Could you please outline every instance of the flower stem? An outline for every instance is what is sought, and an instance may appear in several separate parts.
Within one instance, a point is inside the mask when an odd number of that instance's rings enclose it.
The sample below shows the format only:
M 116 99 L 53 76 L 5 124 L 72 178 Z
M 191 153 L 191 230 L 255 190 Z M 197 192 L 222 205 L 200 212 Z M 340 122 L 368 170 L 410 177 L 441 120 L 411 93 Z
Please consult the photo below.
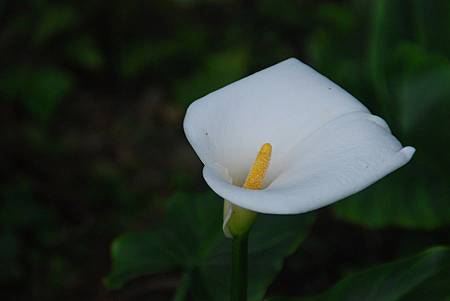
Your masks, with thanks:
M 182 277 L 179 283 L 174 297 L 173 297 L 172 301 L 180 301 L 184 300 L 188 297 L 188 293 L 189 287 L 191 283 L 191 271 L 186 271 L 182 276 Z
M 247 301 L 247 268 L 248 246 L 248 232 L 238 236 L 233 237 L 232 242 L 232 266 L 231 289 L 231 301 Z

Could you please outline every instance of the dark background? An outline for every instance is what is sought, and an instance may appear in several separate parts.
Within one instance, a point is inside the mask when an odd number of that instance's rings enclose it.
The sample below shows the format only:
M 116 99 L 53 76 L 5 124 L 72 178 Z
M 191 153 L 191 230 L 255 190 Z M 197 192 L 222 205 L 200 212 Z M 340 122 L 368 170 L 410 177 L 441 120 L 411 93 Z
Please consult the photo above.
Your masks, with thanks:
M 165 200 L 175 192 L 207 191 L 201 175 L 201 164 L 185 139 L 182 124 L 185 109 L 193 100 L 244 76 L 292 56 L 298 58 L 339 84 L 365 104 L 373 113 L 383 117 L 403 144 L 417 147 L 417 152 L 411 163 L 357 196 L 317 211 L 318 217 L 310 234 L 298 252 L 287 259 L 284 269 L 269 290 L 269 294 L 300 296 L 321 292 L 350 272 L 407 255 L 433 245 L 449 243 L 450 205 L 450 88 L 450 1 L 277 1 L 189 0 L 133 1 L 4 1 L 0 2 L 0 164 L 1 168 L 0 239 L 0 295 L 12 300 L 141 300 L 151 295 L 157 300 L 170 300 L 179 276 L 143 278 L 118 291 L 107 292 L 101 281 L 110 271 L 110 244 L 115 237 L 124 231 L 149 228 L 163 217 Z

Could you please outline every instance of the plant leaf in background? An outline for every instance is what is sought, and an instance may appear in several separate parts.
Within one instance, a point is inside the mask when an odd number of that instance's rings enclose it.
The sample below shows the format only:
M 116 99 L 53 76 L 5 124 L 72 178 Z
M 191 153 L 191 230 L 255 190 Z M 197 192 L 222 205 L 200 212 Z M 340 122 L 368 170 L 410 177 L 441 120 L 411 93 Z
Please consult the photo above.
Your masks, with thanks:
M 201 27 L 191 25 L 180 29 L 170 37 L 166 36 L 160 39 L 153 39 L 131 40 L 121 51 L 119 55 L 120 57 L 119 71 L 124 78 L 134 78 L 150 70 L 157 71 L 159 76 L 168 76 L 169 80 L 173 80 L 173 76 L 176 70 L 180 70 L 180 63 L 186 63 L 192 60 L 197 61 L 201 59 L 205 54 L 207 31 Z
M 368 270 L 345 278 L 339 282 L 331 289 L 320 296 L 308 298 L 272 298 L 268 301 L 348 301 L 353 300 L 376 301 L 405 301 L 409 300 L 422 301 L 437 301 L 450 300 L 450 249 L 447 247 L 435 247 L 409 258 L 378 266 Z
M 405 171 L 399 171 L 398 173 L 389 177 L 360 193 L 334 206 L 334 211 L 337 217 L 355 223 L 362 224 L 370 228 L 376 229 L 391 226 L 395 226 L 413 229 L 435 229 L 449 223 L 449 208 L 444 204 L 450 195 L 445 187 L 428 186 L 425 180 L 420 180 L 412 176 L 408 176 Z M 440 195 L 435 195 L 431 190 L 435 192 L 440 192 Z M 404 168 L 409 171 L 411 168 Z
M 45 67 L 37 69 L 32 69 L 28 67 L 21 66 L 0 74 L 0 91 L 12 99 L 18 100 L 33 117 L 43 122 L 47 121 L 51 118 L 57 107 L 67 93 L 72 88 L 74 81 L 70 74 L 58 68 L 52 67 Z
M 445 174 L 450 166 L 450 160 L 447 150 L 442 147 L 442 141 L 450 141 L 450 134 L 448 130 L 450 123 L 446 115 L 450 110 L 449 96 L 450 76 L 450 64 L 446 69 L 442 67 L 423 72 L 399 85 L 398 99 L 400 125 L 406 139 L 419 150 L 411 165 L 385 179 L 364 191 L 334 206 L 337 216 L 346 220 L 362 224 L 372 228 L 379 228 L 393 225 L 413 229 L 433 229 L 450 224 L 450 208 L 447 203 L 450 196 L 450 188 Z M 436 160 L 442 163 L 439 167 L 435 164 Z
M 78 17 L 72 6 L 67 5 L 57 5 L 53 6 L 46 6 L 42 11 L 40 16 L 39 21 L 36 25 L 36 31 L 33 36 L 33 41 L 40 46 L 55 36 L 65 31 L 76 24 Z
M 38 252 L 31 252 L 31 247 L 29 253 L 22 255 L 20 251 L 27 241 L 19 234 L 31 229 L 35 230 L 33 238 L 47 247 L 51 246 L 57 241 L 55 232 L 48 228 L 57 219 L 51 210 L 34 198 L 30 185 L 26 179 L 21 180 L 11 181 L 0 186 L 0 194 L 2 201 L 0 204 L 0 222 L 2 225 L 0 232 L 0 280 L 4 281 L 9 278 L 19 278 L 28 272 L 21 260 L 21 256 L 25 256 L 28 260 L 32 260 L 32 253 L 36 256 Z
M 450 224 L 450 210 L 448 206 L 450 187 L 447 182 L 447 175 L 450 168 L 450 158 L 442 141 L 450 141 L 450 120 L 447 115 L 450 110 L 449 94 L 450 78 L 449 74 L 450 66 L 449 54 L 447 50 L 448 45 L 441 43 L 433 30 L 436 26 L 435 22 L 447 22 L 450 18 L 450 6 L 441 2 L 392 0 L 394 1 L 374 1 L 368 23 L 361 19 L 368 10 L 361 10 L 361 5 L 357 2 L 325 6 L 332 14 L 321 11 L 319 15 L 322 23 L 335 25 L 329 28 L 319 26 L 310 38 L 310 56 L 316 61 L 320 71 L 339 82 L 372 110 L 388 121 L 394 134 L 398 135 L 399 141 L 406 141 L 417 149 L 416 156 L 408 167 L 391 175 L 368 189 L 333 206 L 338 217 L 344 220 L 374 228 L 397 226 L 413 229 L 433 229 Z M 364 12 L 354 15 L 358 20 L 341 27 L 335 16 L 342 10 Z M 366 37 L 361 36 L 361 29 L 352 28 L 352 24 L 365 24 L 369 25 Z M 447 16 L 441 20 L 433 21 L 432 15 Z M 365 44 L 366 51 L 360 49 L 355 53 L 354 49 Z M 339 49 L 341 53 L 336 53 L 333 49 Z
M 129 233 L 117 238 L 113 244 L 112 250 L 113 270 L 106 280 L 108 288 L 118 288 L 122 286 L 128 281 L 136 277 L 170 271 L 182 270 L 184 275 L 182 283 L 188 284 L 189 293 L 194 300 L 228 300 L 230 267 L 231 261 L 231 241 L 225 238 L 222 231 L 222 201 L 212 194 L 202 195 L 176 194 L 170 199 L 165 225 L 153 231 Z M 250 235 L 249 250 L 249 301 L 261 300 L 267 288 L 281 268 L 284 258 L 296 250 L 304 238 L 313 219 L 312 215 L 278 216 L 260 215 Z
M 87 69 L 92 70 L 97 70 L 101 68 L 104 63 L 104 59 L 103 55 L 100 50 L 97 46 L 92 38 L 88 36 L 84 36 L 69 42 L 66 46 L 66 51 L 68 56 L 75 62 L 79 65 Z

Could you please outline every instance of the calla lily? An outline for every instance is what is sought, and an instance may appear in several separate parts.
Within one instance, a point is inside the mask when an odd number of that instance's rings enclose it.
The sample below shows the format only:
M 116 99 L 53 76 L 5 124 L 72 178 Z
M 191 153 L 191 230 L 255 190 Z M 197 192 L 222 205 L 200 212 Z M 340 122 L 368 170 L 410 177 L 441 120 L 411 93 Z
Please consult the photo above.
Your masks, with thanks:
M 185 116 L 184 125 L 186 136 L 204 165 L 203 174 L 204 178 L 213 191 L 234 205 L 256 212 L 272 214 L 293 214 L 307 212 L 335 202 L 363 189 L 407 163 L 416 151 L 413 147 L 404 147 L 392 134 L 387 124 L 382 118 L 372 115 L 366 107 L 344 90 L 297 59 L 291 58 L 224 87 L 197 100 L 190 105 Z M 270 165 L 266 171 L 261 187 L 256 190 L 243 187 L 256 156 L 262 145 L 271 144 Z M 225 218 L 231 214 L 232 206 L 226 205 Z

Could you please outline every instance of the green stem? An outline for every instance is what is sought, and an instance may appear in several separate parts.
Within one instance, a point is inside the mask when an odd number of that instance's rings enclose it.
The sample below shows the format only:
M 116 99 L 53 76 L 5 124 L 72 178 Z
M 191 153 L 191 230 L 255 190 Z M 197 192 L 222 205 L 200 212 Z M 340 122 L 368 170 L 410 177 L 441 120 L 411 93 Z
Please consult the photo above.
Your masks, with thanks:
M 172 300 L 175 301 L 182 301 L 187 299 L 189 287 L 191 283 L 191 273 L 190 271 L 186 271 L 183 275 L 178 285 L 175 295 Z
M 231 289 L 231 301 L 247 301 L 247 267 L 248 245 L 248 232 L 239 236 L 233 237 L 232 242 L 232 266 Z

